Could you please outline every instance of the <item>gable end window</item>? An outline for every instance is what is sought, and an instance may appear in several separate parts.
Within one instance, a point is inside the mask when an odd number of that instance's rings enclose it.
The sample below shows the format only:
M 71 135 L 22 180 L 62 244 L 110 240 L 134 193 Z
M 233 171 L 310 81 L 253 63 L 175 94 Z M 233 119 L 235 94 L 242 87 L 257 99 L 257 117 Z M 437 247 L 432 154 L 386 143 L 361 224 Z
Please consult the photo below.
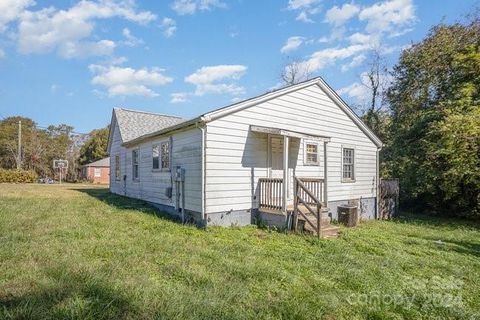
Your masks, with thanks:
M 115 178 L 118 182 L 120 179 L 121 174 L 120 165 L 120 157 L 121 156 L 117 155 L 115 157 Z
M 351 182 L 355 181 L 355 177 L 354 158 L 354 149 L 352 148 L 343 148 L 342 151 L 342 180 L 345 182 Z
M 319 148 L 318 143 L 309 142 L 305 142 L 304 149 L 305 147 L 305 161 L 304 161 L 306 165 L 319 165 Z
M 132 153 L 132 179 L 134 180 L 138 180 L 139 178 L 139 150 L 133 150 Z
M 164 170 L 169 170 L 170 168 L 170 143 L 168 142 L 164 142 L 160 144 L 161 148 L 161 169 Z

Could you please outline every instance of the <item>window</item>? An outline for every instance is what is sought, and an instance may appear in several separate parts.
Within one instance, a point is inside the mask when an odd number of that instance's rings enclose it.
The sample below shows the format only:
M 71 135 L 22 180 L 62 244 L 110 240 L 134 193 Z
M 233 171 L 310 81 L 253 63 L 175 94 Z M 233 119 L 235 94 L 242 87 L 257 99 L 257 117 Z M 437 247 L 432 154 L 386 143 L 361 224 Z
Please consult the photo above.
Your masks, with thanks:
M 159 145 L 154 145 L 152 148 L 152 157 L 153 161 L 152 165 L 152 169 L 159 169 L 159 163 L 160 159 L 159 152 L 160 154 L 160 149 Z
M 317 143 L 312 143 L 306 142 L 305 145 L 305 164 L 310 165 L 319 165 L 318 145 Z
M 120 157 L 121 156 L 117 155 L 115 157 L 115 179 L 119 181 L 121 177 L 120 162 Z
M 101 168 L 94 168 L 94 177 L 101 177 Z
M 139 178 L 139 150 L 133 150 L 132 153 L 132 179 L 134 180 L 138 180 Z
M 161 168 L 164 169 L 170 169 L 170 146 L 169 142 L 163 142 L 161 145 Z
M 355 178 L 354 173 L 355 175 L 354 168 L 354 149 L 352 148 L 343 148 L 343 166 L 342 175 L 343 181 L 354 181 Z

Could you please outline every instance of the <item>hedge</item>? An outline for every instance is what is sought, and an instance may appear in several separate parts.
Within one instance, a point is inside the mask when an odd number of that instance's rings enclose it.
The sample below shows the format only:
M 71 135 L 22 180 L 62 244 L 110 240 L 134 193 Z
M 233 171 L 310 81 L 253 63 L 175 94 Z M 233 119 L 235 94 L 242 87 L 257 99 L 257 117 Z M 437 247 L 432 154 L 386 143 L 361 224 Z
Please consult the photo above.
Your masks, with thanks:
M 0 183 L 32 183 L 36 182 L 38 177 L 36 173 L 34 171 L 20 170 L 12 170 L 0 169 Z

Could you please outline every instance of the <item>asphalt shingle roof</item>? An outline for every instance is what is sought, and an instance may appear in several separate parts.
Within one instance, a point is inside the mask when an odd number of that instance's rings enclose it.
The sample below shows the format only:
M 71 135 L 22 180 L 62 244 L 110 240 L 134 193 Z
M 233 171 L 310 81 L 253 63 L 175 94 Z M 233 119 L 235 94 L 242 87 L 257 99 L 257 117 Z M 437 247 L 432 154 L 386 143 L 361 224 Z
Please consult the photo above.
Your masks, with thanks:
M 116 117 L 123 143 L 125 143 L 144 135 L 148 134 L 167 128 L 185 121 L 187 120 L 178 117 L 152 113 L 148 112 L 131 110 L 120 108 L 115 108 Z

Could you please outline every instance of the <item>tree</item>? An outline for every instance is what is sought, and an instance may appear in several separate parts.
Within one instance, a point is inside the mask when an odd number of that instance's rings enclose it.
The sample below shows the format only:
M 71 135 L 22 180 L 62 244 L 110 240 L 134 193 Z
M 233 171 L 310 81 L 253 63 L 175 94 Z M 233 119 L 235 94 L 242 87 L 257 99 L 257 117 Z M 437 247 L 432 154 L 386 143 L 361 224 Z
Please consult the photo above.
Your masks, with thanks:
M 309 79 L 312 77 L 312 73 L 310 69 L 308 62 L 302 62 L 295 60 L 290 59 L 287 63 L 280 74 L 280 78 L 283 83 L 287 86 L 296 84 Z
M 467 24 L 440 25 L 433 27 L 426 39 L 403 51 L 398 64 L 394 68 L 392 85 L 388 92 L 388 99 L 391 109 L 394 124 L 391 128 L 392 144 L 387 162 L 391 172 L 401 180 L 403 198 L 409 204 L 436 212 L 448 213 L 452 215 L 473 215 L 480 216 L 480 56 L 480 21 L 477 17 Z
M 21 117 L 10 117 L 0 121 L 0 167 L 8 169 L 12 169 L 16 168 L 17 161 L 18 139 L 18 121 L 22 121 L 22 139 L 21 160 L 22 168 L 28 170 L 32 170 L 41 176 L 52 176 L 53 172 L 52 163 L 54 159 L 65 159 L 71 142 L 70 135 L 73 127 L 63 124 L 56 126 L 50 126 L 46 129 L 40 129 L 32 119 Z
M 93 130 L 90 134 L 89 140 L 81 147 L 80 151 L 79 164 L 83 165 L 99 160 L 108 156 L 107 148 L 109 132 L 109 127 L 107 126 L 106 128 L 98 129 Z

